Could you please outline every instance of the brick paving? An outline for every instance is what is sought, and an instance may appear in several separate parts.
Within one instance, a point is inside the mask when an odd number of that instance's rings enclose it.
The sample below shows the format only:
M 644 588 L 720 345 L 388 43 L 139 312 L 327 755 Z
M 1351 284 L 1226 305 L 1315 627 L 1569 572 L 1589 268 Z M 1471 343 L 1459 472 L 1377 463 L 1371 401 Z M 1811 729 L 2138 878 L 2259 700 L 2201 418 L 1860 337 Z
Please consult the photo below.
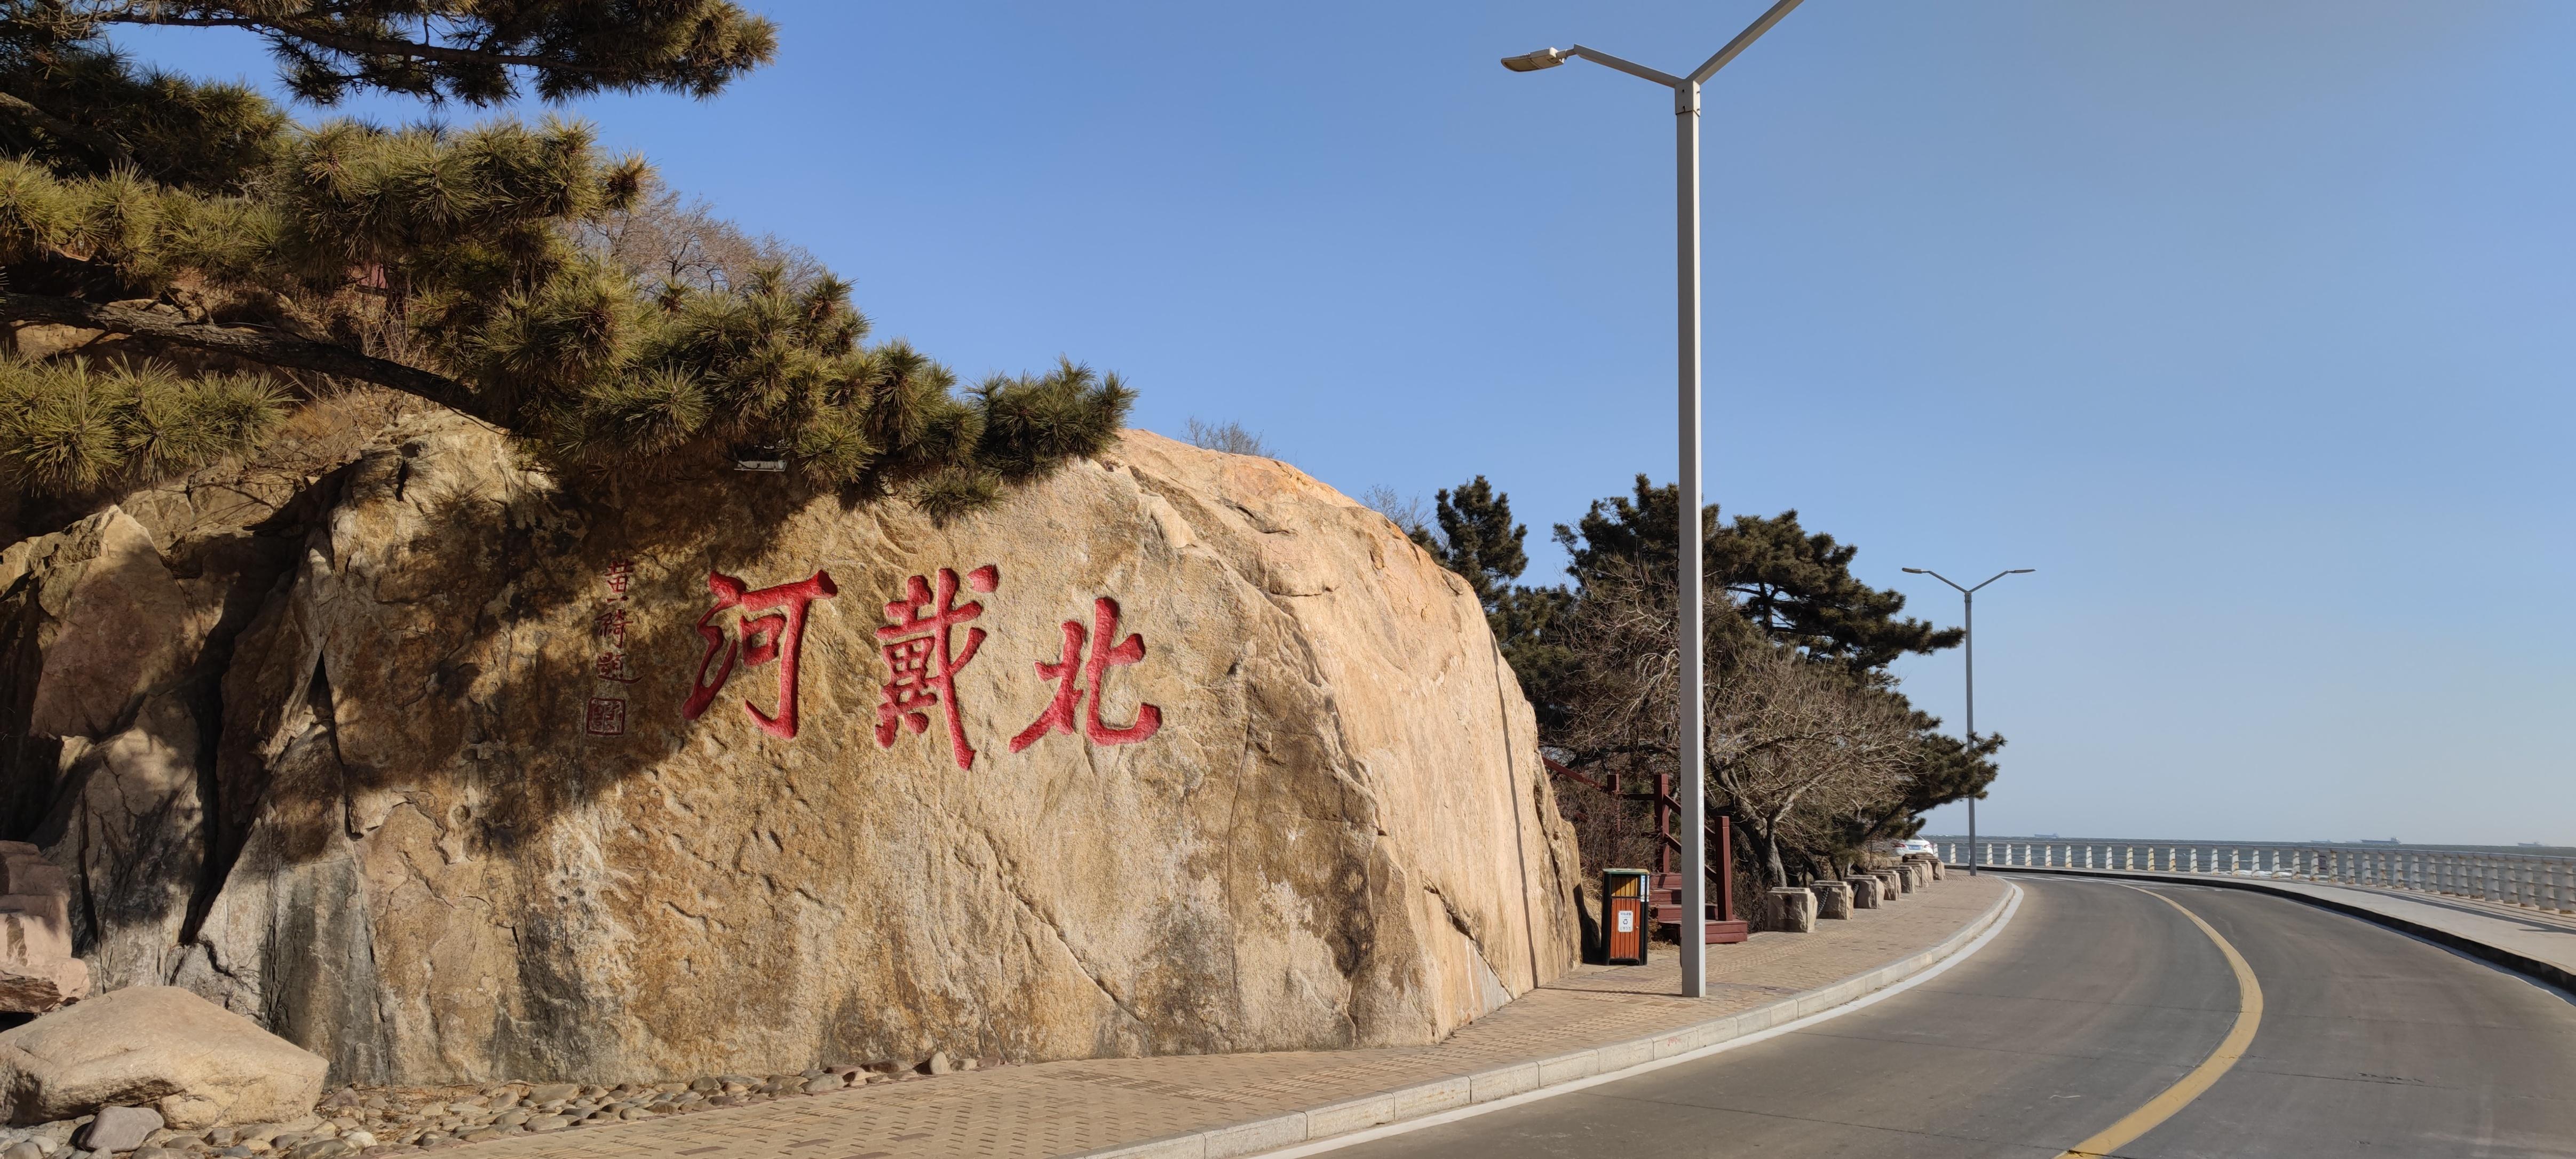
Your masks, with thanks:
M 1681 999 L 1673 947 L 1658 945 L 1657 960 L 1640 967 L 1588 967 L 1528 994 L 1433 1045 L 1336 1051 L 1078 1060 L 982 1070 L 661 1118 L 490 1141 L 459 1150 L 472 1159 L 902 1159 L 962 1156 L 1041 1159 L 1213 1128 L 1637 1038 L 1754 1008 L 1849 978 L 1937 945 L 1982 915 L 2003 895 L 2001 879 L 1953 874 L 1926 890 L 1846 920 L 1820 922 L 1813 934 L 1759 933 L 1745 943 L 1708 948 L 1709 997 Z

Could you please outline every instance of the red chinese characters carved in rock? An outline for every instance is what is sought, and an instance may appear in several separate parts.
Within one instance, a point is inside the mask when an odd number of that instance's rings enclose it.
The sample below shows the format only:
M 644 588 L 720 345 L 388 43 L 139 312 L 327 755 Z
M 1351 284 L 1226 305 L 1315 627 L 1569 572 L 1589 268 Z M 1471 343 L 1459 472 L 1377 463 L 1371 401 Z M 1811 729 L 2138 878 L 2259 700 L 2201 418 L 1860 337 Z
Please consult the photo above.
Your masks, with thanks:
M 631 560 L 612 560 L 601 573 L 612 606 L 595 616 L 594 627 L 609 643 L 594 659 L 594 679 L 629 685 L 639 679 L 629 668 L 624 645 L 630 622 L 625 603 L 633 574 Z M 585 705 L 585 731 L 594 736 L 622 736 L 625 730 L 627 702 L 622 695 L 602 695 L 595 691 Z
M 965 740 L 953 677 L 974 657 L 987 633 L 968 627 L 963 648 L 952 649 L 952 629 L 983 615 L 981 602 L 955 603 L 960 578 L 953 569 L 943 568 L 937 573 L 935 593 L 929 578 L 917 575 L 908 578 L 905 598 L 884 604 L 885 617 L 894 623 L 876 630 L 890 674 L 882 691 L 875 737 L 881 748 L 890 748 L 902 728 L 918 734 L 928 730 L 928 709 L 936 705 L 943 714 L 954 760 L 960 769 L 970 769 L 977 752 Z M 998 568 L 990 564 L 970 571 L 965 581 L 975 592 L 992 593 L 998 586 Z
M 730 675 L 738 657 L 746 669 L 775 661 L 778 665 L 776 714 L 764 714 L 747 699 L 741 706 L 765 731 L 788 740 L 797 736 L 798 661 L 808 608 L 814 600 L 833 598 L 838 592 L 827 572 L 819 571 L 801 581 L 750 591 L 740 578 L 710 571 L 707 583 L 718 599 L 695 628 L 708 644 L 681 715 L 695 720 L 712 703 Z M 730 639 L 714 622 L 721 613 L 737 607 L 743 614 L 737 621 L 739 640 Z
M 1039 676 L 1059 682 L 1057 690 L 1045 713 L 1010 742 L 1009 751 L 1018 753 L 1051 731 L 1074 733 L 1077 705 L 1089 691 L 1087 705 L 1083 705 L 1081 733 L 1094 743 L 1109 745 L 1135 744 L 1150 738 L 1158 731 L 1163 718 L 1158 705 L 1140 704 L 1134 723 L 1124 727 L 1110 727 L 1102 721 L 1102 683 L 1107 668 L 1135 664 L 1146 658 L 1146 645 L 1139 634 L 1117 641 L 1120 613 L 1118 602 L 1106 596 L 1095 599 L 1094 627 L 1088 635 L 1077 621 L 1064 621 L 1062 658 L 1054 663 L 1039 661 L 1034 664 Z M 1088 659 L 1084 659 L 1086 640 L 1090 643 Z

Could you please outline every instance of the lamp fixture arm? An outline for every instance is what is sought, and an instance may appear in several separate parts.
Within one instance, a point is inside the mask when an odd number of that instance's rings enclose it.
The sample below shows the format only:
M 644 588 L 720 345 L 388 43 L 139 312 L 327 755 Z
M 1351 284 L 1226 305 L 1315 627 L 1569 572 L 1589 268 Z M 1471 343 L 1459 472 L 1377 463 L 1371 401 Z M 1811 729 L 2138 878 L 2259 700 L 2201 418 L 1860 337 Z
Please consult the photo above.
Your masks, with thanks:
M 1562 55 L 1581 58 L 1651 81 L 1669 88 L 1678 88 L 1686 83 L 1683 79 L 1602 51 L 1576 44 L 1563 51 Z
M 1779 0 L 1774 5 L 1686 78 L 1689 83 L 1696 84 L 1704 83 L 1744 51 L 1756 40 L 1796 8 L 1803 0 Z

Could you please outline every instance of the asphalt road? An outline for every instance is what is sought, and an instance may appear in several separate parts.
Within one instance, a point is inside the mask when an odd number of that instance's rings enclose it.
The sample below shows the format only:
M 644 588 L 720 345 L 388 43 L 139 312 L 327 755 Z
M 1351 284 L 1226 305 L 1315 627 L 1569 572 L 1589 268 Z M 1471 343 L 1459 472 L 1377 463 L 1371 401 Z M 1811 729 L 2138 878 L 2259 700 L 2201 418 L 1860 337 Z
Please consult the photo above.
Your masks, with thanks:
M 2222 951 L 2185 915 L 2147 892 L 2107 882 L 2017 879 L 2027 896 L 2011 925 L 1973 957 L 1920 986 L 1843 1017 L 1730 1052 L 1478 1116 L 1346 1147 L 1337 1156 L 1619 1159 L 1672 1156 L 1838 1157 L 2056 1156 L 2154 1101 L 2211 1055 L 2241 1016 L 2239 987 Z M 2242 1059 L 2164 1121 L 2110 1154 L 2147 1159 L 2193 1156 L 2316 1157 L 2576 1156 L 2576 1000 L 2463 956 L 2339 914 L 2249 892 L 2156 886 L 2223 936 L 2251 966 L 2261 989 L 2260 1021 Z

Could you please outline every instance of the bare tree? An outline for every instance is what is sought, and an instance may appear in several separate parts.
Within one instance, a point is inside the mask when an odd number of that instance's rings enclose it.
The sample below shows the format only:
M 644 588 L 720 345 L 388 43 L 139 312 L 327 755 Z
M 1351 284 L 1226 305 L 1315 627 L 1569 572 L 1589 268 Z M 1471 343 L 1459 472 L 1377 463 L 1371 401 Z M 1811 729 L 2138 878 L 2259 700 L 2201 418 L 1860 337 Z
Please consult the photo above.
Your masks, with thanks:
M 1246 430 L 1239 423 L 1230 421 L 1220 424 L 1208 424 L 1195 417 L 1187 419 L 1187 441 L 1200 448 L 1228 453 L 1277 458 L 1276 454 L 1257 433 Z
M 1921 751 L 1904 710 L 1861 676 L 1770 641 L 1733 611 L 1722 592 L 1712 592 L 1705 616 L 1708 657 L 1719 673 L 1708 685 L 1705 777 L 1714 803 L 1731 814 L 1765 880 L 1775 884 L 1788 880 L 1791 856 L 1816 869 L 1837 855 L 1855 814 L 1876 812 L 1900 797 Z M 1672 589 L 1613 571 L 1595 580 L 1577 615 L 1574 634 L 1584 665 L 1567 727 L 1553 741 L 1568 751 L 1570 767 L 1649 774 L 1675 760 L 1672 706 L 1678 671 Z
M 645 286 L 663 285 L 718 293 L 746 281 L 756 268 L 779 266 L 790 289 L 806 288 L 828 271 L 814 254 L 769 234 L 751 236 L 730 220 L 718 216 L 706 200 L 686 197 L 658 183 L 649 195 L 638 199 L 633 208 L 578 227 L 578 237 L 585 245 L 635 275 Z
M 1408 536 L 1418 540 L 1427 538 L 1435 542 L 1441 541 L 1441 534 L 1431 520 L 1431 514 L 1419 495 L 1401 496 L 1390 487 L 1380 484 L 1369 488 L 1358 498 L 1362 504 L 1386 517 Z

